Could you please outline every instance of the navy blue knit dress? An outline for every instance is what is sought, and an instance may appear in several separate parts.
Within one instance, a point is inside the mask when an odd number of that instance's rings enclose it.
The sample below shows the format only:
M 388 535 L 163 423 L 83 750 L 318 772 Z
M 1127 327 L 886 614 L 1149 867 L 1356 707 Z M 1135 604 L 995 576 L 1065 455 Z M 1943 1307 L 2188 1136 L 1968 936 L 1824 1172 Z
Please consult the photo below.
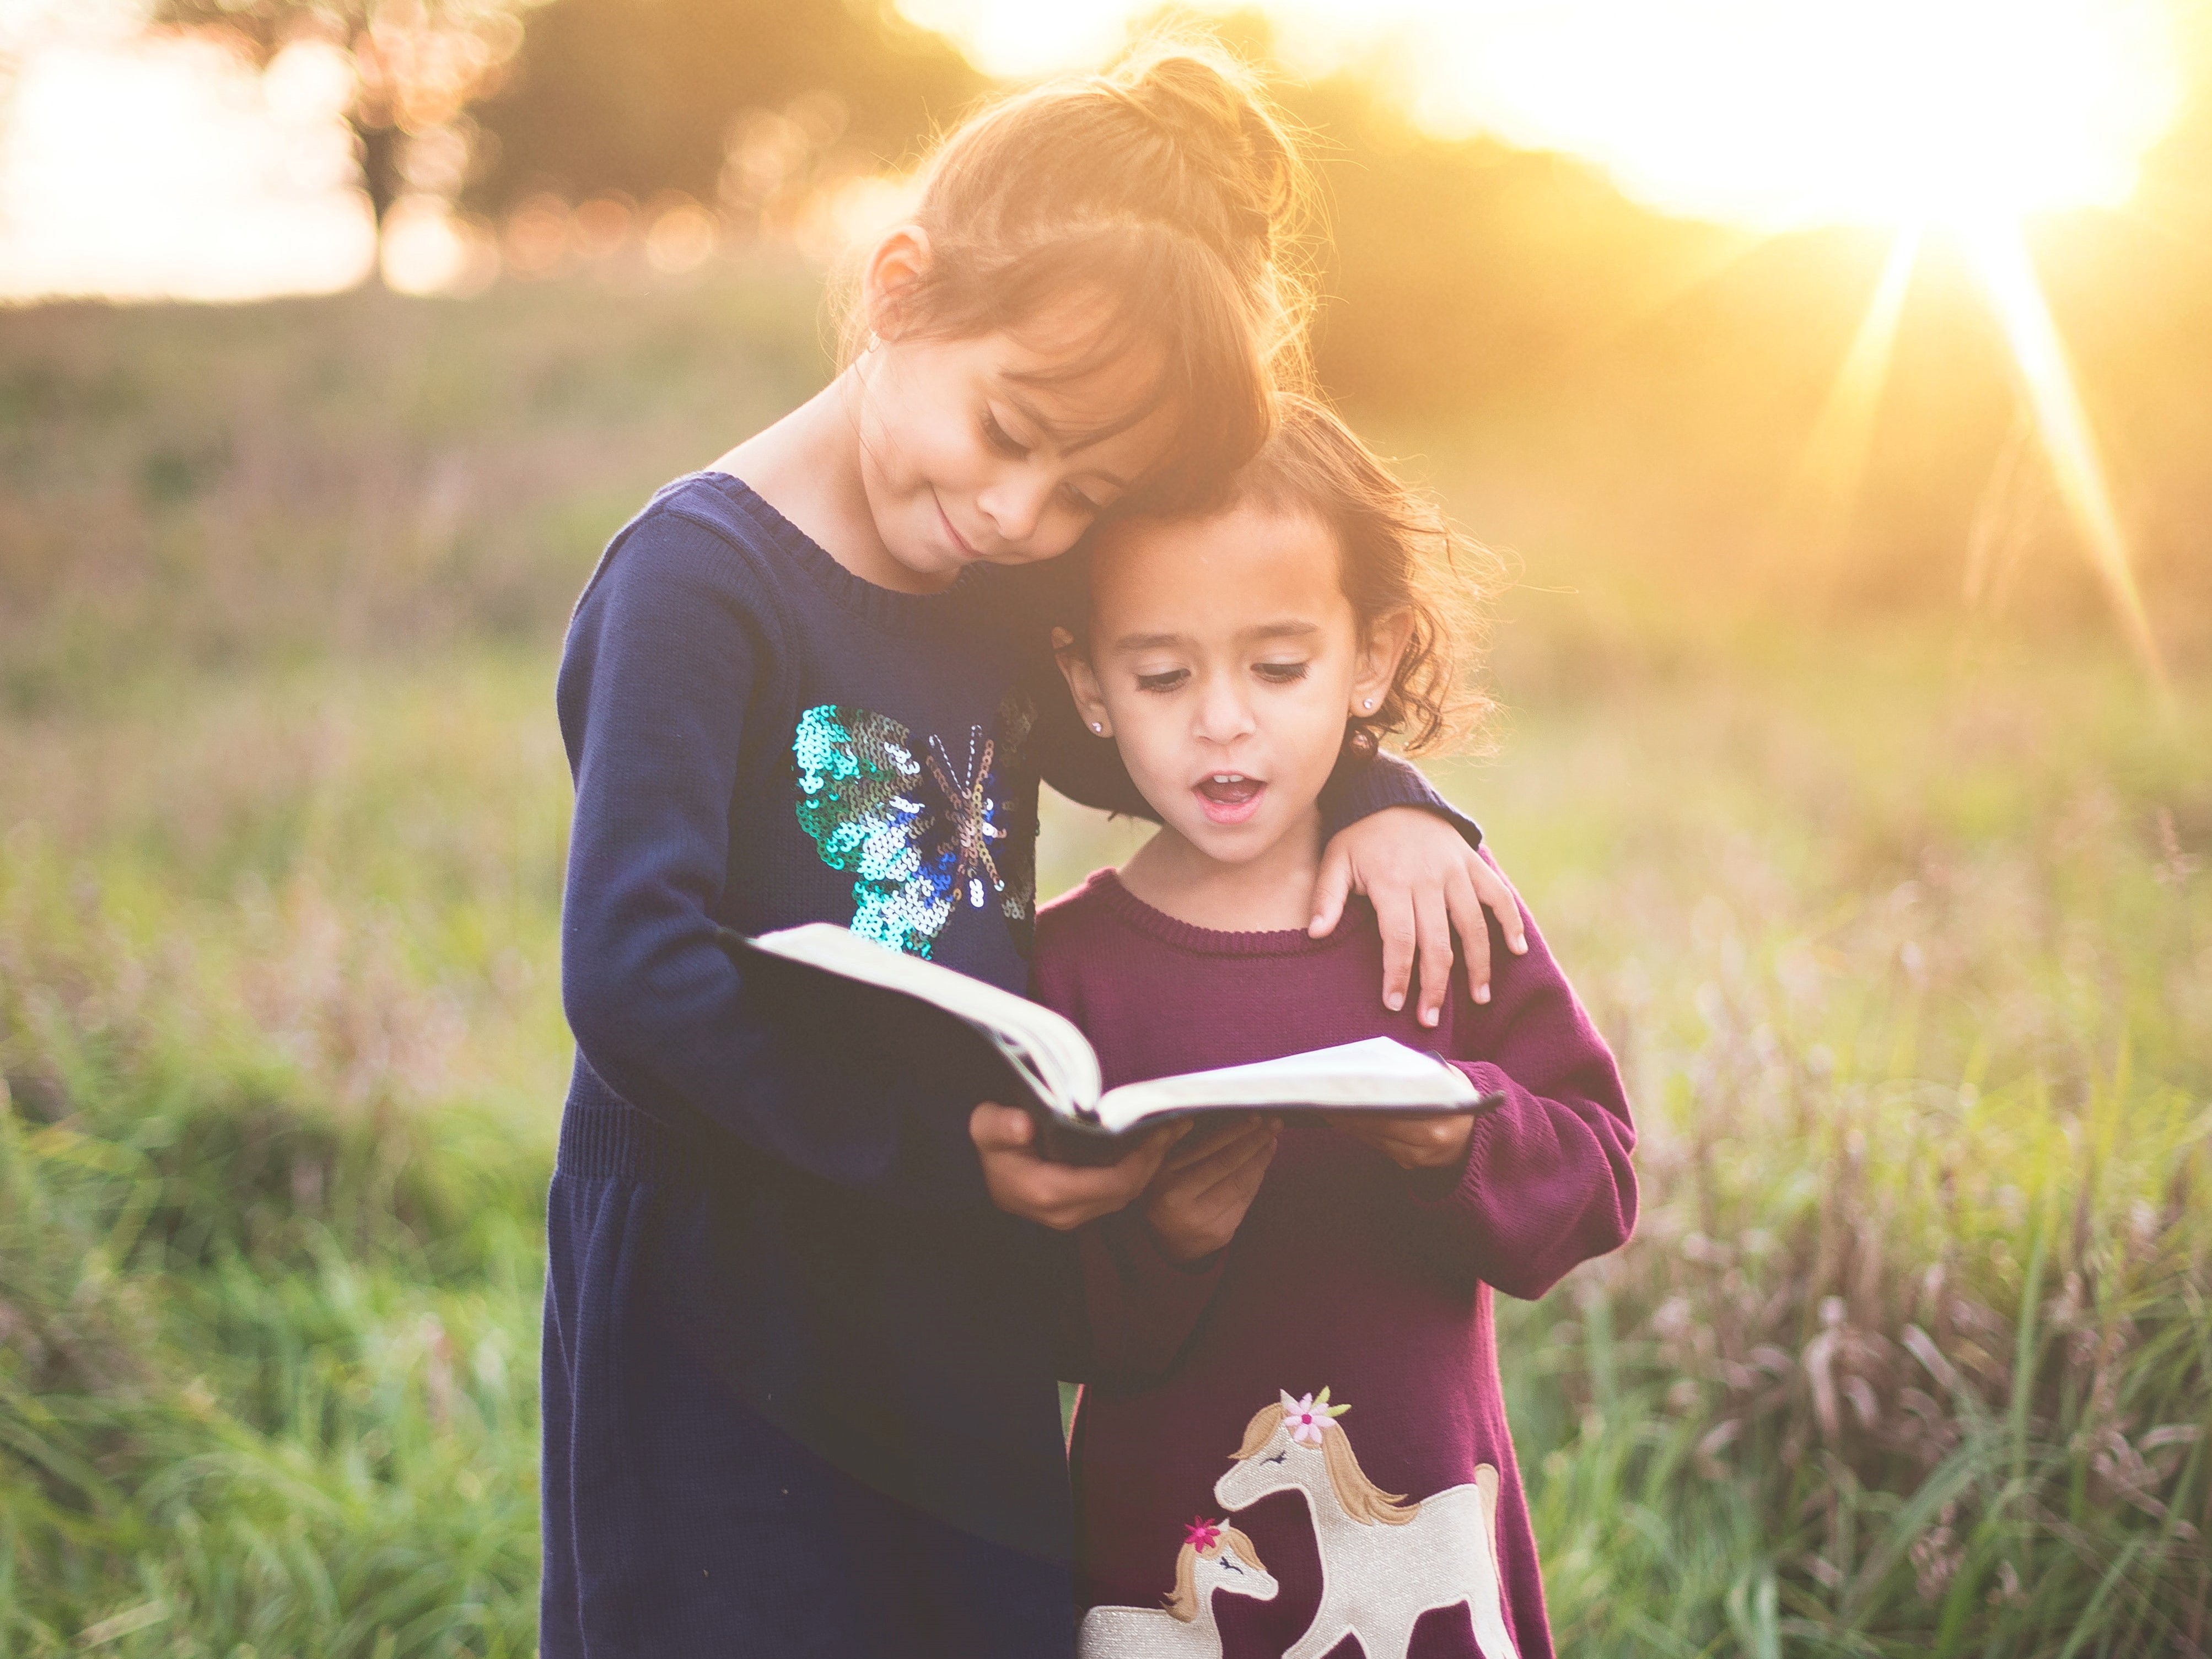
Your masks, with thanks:
M 738 480 L 708 472 L 672 483 L 611 542 L 576 609 L 559 678 L 559 715 L 577 792 L 563 913 L 563 999 L 579 1047 L 550 1197 L 544 1374 L 542 1652 L 550 1659 L 729 1655 L 1046 1659 L 1072 1651 L 1069 1502 L 1054 1384 L 1066 1361 L 1054 1337 L 1069 1259 L 1064 1239 L 991 1206 L 965 1126 L 982 1088 L 888 1003 L 841 1018 L 748 984 L 714 942 L 717 924 L 753 933 L 827 919 L 1008 988 L 1027 988 L 1037 778 L 1101 806 L 1140 808 L 1111 747 L 1082 729 L 1051 665 L 1045 635 L 1063 571 L 972 569 L 942 593 L 900 594 L 854 577 Z M 1442 805 L 1410 768 L 1348 760 L 1329 816 L 1339 824 L 1390 804 Z

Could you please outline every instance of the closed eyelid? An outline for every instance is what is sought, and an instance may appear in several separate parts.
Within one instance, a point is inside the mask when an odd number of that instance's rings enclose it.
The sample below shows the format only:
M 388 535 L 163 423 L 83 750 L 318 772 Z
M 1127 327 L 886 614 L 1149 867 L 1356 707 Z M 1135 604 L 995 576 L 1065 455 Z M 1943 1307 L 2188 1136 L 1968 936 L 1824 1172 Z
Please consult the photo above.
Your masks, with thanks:
M 994 402 L 1002 403 L 1012 411 L 1018 424 L 1036 435 L 1030 439 L 1014 439 L 1025 451 L 1042 448 L 1062 459 L 1079 453 L 1100 440 L 1098 435 L 1089 437 L 1069 432 L 1048 418 L 1028 400 L 1002 384 L 990 392 Z M 1092 477 L 1111 493 L 1125 493 L 1132 487 L 1129 480 L 1113 470 L 1091 466 L 1075 469 L 1079 475 Z M 992 418 L 1012 436 L 1011 431 L 994 411 Z M 1094 511 L 1103 507 L 1103 502 L 1094 504 Z

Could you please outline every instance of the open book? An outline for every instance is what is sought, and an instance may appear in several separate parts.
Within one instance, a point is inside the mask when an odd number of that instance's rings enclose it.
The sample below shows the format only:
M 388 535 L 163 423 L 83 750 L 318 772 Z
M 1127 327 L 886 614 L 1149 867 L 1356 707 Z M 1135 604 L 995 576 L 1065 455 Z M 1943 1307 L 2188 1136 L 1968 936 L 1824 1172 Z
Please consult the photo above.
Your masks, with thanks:
M 1378 1110 L 1394 1112 L 1466 1112 L 1483 1103 L 1466 1074 L 1437 1057 L 1383 1036 L 1243 1066 L 1155 1079 L 1103 1091 L 1097 1057 L 1080 1030 L 1049 1008 L 949 969 L 876 944 L 833 924 L 815 923 L 751 938 L 725 929 L 720 940 L 744 971 L 818 1006 L 820 999 L 867 999 L 884 992 L 947 1017 L 933 1035 L 955 1034 L 981 1062 L 978 1087 L 1000 1086 L 990 1097 L 1028 1108 L 1038 1122 L 1040 1151 L 1061 1162 L 1089 1164 L 1112 1162 L 1127 1152 L 1131 1138 L 1162 1121 L 1208 1111 Z M 839 1025 L 850 1036 L 867 1018 L 865 1005 Z

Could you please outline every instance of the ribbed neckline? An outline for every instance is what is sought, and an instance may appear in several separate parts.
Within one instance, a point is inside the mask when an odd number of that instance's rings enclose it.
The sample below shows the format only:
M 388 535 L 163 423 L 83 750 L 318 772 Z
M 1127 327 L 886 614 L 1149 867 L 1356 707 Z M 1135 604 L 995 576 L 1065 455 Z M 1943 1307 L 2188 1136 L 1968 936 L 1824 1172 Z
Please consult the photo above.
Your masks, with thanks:
M 1342 948 L 1355 937 L 1358 930 L 1340 921 L 1334 933 L 1316 940 L 1302 929 L 1246 932 L 1227 932 L 1202 927 L 1172 916 L 1146 902 L 1129 890 L 1112 867 L 1094 872 L 1085 884 L 1087 892 L 1097 898 L 1111 914 L 1140 933 L 1177 949 L 1196 955 L 1219 957 L 1271 957 L 1316 955 Z
M 854 574 L 744 481 L 731 474 L 708 470 L 692 477 L 720 490 L 727 501 L 835 603 L 873 624 L 893 631 L 940 625 L 963 614 L 992 573 L 989 567 L 978 564 L 963 568 L 951 586 L 932 592 L 908 592 L 884 587 Z

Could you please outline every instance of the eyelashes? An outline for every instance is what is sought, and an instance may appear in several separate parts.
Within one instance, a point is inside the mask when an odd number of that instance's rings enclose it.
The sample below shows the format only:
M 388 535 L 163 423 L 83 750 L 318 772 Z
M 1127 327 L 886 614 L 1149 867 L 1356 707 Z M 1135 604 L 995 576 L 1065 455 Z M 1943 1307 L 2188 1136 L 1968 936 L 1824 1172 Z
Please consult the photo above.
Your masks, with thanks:
M 981 415 L 981 427 L 988 441 L 1002 453 L 1013 459 L 1025 459 L 1030 451 L 1020 444 L 1000 425 L 994 414 L 987 408 Z
M 1307 661 L 1255 664 L 1252 672 L 1265 684 L 1281 686 L 1296 684 L 1307 677 L 1310 666 Z M 1178 668 L 1154 673 L 1139 673 L 1133 678 L 1139 691 L 1164 693 L 1178 690 L 1190 679 L 1190 670 Z
M 1008 459 L 1018 461 L 1027 459 L 1032 451 L 1009 434 L 988 406 L 981 412 L 980 425 L 984 436 L 992 447 Z M 1071 483 L 1062 486 L 1060 492 L 1061 499 L 1071 511 L 1085 517 L 1094 517 L 1103 510 L 1103 504 L 1089 497 Z

